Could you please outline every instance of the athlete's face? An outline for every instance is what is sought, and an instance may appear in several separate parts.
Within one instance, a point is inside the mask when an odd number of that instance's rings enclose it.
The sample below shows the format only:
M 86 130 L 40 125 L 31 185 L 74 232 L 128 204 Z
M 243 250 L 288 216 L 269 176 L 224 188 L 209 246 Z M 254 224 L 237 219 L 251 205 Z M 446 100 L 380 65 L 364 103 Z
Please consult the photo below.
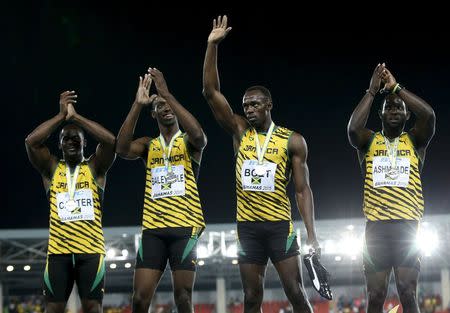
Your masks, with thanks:
M 269 118 L 269 114 L 272 107 L 272 104 L 269 98 L 267 98 L 264 94 L 257 90 L 253 90 L 246 93 L 243 98 L 243 107 L 244 113 L 251 126 L 256 127 L 263 125 L 267 118 Z
M 67 125 L 69 126 L 64 127 L 60 134 L 60 148 L 63 153 L 64 159 L 69 160 L 77 160 L 82 158 L 85 145 L 86 147 L 86 141 L 84 137 L 84 133 L 77 126 L 71 125 Z
M 410 112 L 407 111 L 405 104 L 401 98 L 395 95 L 390 95 L 386 97 L 386 98 L 381 111 L 381 118 L 384 126 L 392 128 L 403 128 L 406 122 L 410 116 Z
M 173 124 L 177 122 L 176 116 L 175 115 L 165 99 L 159 96 L 157 96 L 154 100 L 152 104 L 153 109 L 152 112 L 152 117 L 156 119 L 160 124 L 168 126 Z

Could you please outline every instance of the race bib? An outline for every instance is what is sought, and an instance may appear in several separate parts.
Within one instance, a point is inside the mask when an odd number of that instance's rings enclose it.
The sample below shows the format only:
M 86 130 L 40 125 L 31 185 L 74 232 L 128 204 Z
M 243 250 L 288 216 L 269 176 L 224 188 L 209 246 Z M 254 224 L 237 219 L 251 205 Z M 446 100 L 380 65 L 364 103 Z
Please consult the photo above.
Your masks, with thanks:
M 155 199 L 167 197 L 177 196 L 181 196 L 185 195 L 185 174 L 183 165 L 176 165 L 178 166 L 171 165 L 172 172 L 168 173 L 165 167 L 166 166 L 153 168 L 151 169 L 152 177 L 152 198 Z
M 409 182 L 410 170 L 410 158 L 398 157 L 397 156 L 395 168 L 391 168 L 389 157 L 378 156 L 373 158 L 372 170 L 373 184 L 375 188 L 388 186 L 399 187 L 407 187 Z
M 277 165 L 276 163 L 269 162 L 265 161 L 262 165 L 259 165 L 257 160 L 244 160 L 242 167 L 241 173 L 242 189 L 245 191 L 252 191 L 271 192 L 275 191 L 275 176 Z
M 58 210 L 58 215 L 62 223 L 82 220 L 95 220 L 94 209 L 94 204 L 93 197 L 91 189 L 81 189 L 75 191 L 74 197 L 73 201 L 77 204 L 72 207 L 66 204 L 70 201 L 69 194 L 66 192 L 56 194 L 56 203 Z

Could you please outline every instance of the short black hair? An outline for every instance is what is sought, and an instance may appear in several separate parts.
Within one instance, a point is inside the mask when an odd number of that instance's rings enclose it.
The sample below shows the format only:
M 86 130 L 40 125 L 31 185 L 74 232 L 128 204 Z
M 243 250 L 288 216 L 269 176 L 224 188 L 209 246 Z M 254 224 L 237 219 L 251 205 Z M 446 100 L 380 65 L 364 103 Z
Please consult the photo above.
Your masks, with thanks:
M 75 124 L 71 122 L 67 122 L 62 128 L 59 134 L 59 140 L 63 139 L 62 138 L 62 134 L 64 130 L 64 129 L 69 128 L 74 128 L 81 132 L 83 135 L 83 137 L 85 137 L 85 133 L 83 129 L 84 128 L 82 128 L 76 124 Z
M 245 93 L 252 91 L 260 91 L 271 103 L 272 101 L 272 99 L 270 91 L 265 87 L 260 85 L 257 85 L 250 87 L 246 89 Z
M 406 111 L 408 111 L 408 108 L 403 100 L 398 95 L 390 93 L 386 93 L 388 94 L 385 94 L 382 101 L 381 100 L 380 108 L 381 112 L 383 110 L 385 102 L 388 102 L 390 100 L 394 100 L 395 98 L 399 98 L 403 103 L 403 104 L 405 107 Z

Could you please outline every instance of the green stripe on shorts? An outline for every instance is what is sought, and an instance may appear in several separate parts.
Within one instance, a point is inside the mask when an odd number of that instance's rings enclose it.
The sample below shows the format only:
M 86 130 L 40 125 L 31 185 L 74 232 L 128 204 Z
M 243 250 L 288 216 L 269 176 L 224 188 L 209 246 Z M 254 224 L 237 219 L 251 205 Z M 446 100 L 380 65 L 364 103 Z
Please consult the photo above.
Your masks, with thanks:
M 97 286 L 103 278 L 105 274 L 105 264 L 104 255 L 100 255 L 99 262 L 99 264 L 96 276 L 93 284 L 90 290 L 92 292 Z

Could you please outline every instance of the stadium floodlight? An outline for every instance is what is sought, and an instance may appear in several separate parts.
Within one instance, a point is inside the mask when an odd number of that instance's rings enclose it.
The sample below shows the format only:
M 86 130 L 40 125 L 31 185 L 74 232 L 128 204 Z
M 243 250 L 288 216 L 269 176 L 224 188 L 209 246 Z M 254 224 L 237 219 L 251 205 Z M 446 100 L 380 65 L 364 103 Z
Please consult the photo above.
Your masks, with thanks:
M 8 265 L 6 268 L 7 271 L 10 272 L 14 270 L 14 266 L 12 265 Z
M 429 229 L 422 227 L 424 228 L 420 228 L 418 234 L 417 232 L 416 244 L 417 246 L 422 252 L 426 257 L 430 257 L 433 253 L 438 248 L 439 244 L 439 239 L 436 231 Z
M 210 253 L 208 249 L 205 245 L 201 244 L 200 243 L 197 247 L 197 257 L 200 258 L 208 258 L 210 255 Z
M 224 256 L 229 257 L 231 257 L 236 258 L 237 256 L 238 249 L 237 248 L 237 244 L 235 243 L 231 243 L 227 248 Z
M 110 266 L 111 269 L 116 269 L 117 266 L 116 263 L 111 263 Z
M 201 266 L 203 266 L 205 264 L 204 260 L 200 260 L 199 262 L 198 260 L 198 265 Z
M 109 259 L 111 259 L 115 257 L 116 253 L 116 252 L 114 248 L 110 248 L 107 250 L 106 257 Z
M 350 233 L 345 233 L 341 239 L 338 244 L 338 251 L 347 255 L 351 256 L 360 254 L 362 251 L 363 243 L 362 236 L 358 237 L 354 235 L 356 234 Z
M 23 271 L 28 271 L 32 268 L 31 267 L 30 265 L 25 265 L 23 269 L 25 270 Z
M 322 254 L 336 254 L 337 252 L 337 246 L 335 241 L 329 239 L 324 241 L 324 245 L 322 250 Z

